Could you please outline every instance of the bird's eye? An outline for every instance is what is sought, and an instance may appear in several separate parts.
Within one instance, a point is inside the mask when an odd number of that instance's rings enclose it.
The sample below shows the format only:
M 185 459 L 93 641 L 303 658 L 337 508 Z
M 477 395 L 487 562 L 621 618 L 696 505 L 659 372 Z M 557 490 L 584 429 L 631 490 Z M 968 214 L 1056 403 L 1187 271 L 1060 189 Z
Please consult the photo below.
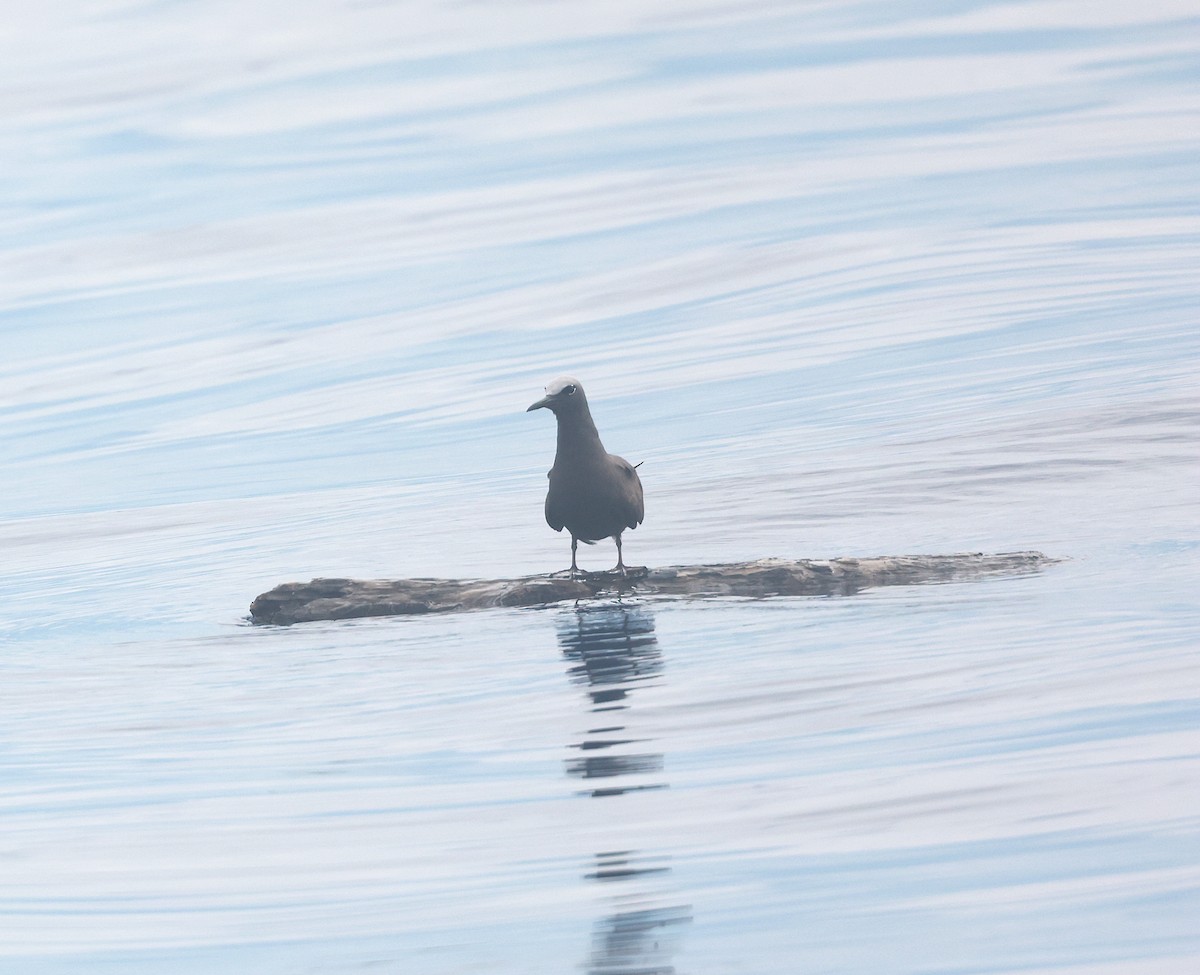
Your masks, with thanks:
M 577 388 L 574 384 L 570 384 L 565 387 L 563 391 L 567 396 L 573 396 L 576 392 Z

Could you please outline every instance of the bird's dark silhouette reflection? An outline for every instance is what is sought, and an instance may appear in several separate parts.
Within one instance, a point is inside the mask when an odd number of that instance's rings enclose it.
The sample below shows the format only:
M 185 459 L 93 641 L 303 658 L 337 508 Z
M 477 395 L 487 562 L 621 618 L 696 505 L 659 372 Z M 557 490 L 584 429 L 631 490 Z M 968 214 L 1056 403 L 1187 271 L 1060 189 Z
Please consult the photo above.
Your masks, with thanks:
M 594 713 L 608 714 L 615 723 L 630 705 L 630 695 L 636 688 L 650 684 L 662 674 L 662 659 L 654 632 L 653 617 L 644 608 L 619 605 L 575 610 L 559 628 L 559 641 L 565 656 L 572 664 L 568 674 L 573 681 L 586 685 Z M 663 755 L 637 748 L 645 742 L 627 736 L 625 724 L 608 723 L 589 729 L 584 740 L 572 746 L 582 753 L 568 762 L 568 773 L 589 782 L 655 774 L 663 771 Z M 641 781 L 594 785 L 587 793 L 595 797 L 619 795 L 629 791 L 664 788 L 665 783 Z
M 663 661 L 654 630 L 653 616 L 644 607 L 619 604 L 579 607 L 563 616 L 559 628 L 559 643 L 569 664 L 569 679 L 586 687 L 591 713 L 599 719 L 572 748 L 580 754 L 567 762 L 567 773 L 591 783 L 602 779 L 582 794 L 595 798 L 615 797 L 631 792 L 666 788 L 664 755 L 647 747 L 649 742 L 628 731 L 635 691 L 653 686 L 663 677 Z M 692 920 L 689 906 L 664 904 L 668 896 L 659 883 L 672 872 L 665 859 L 632 849 L 598 852 L 585 880 L 614 885 L 614 910 L 596 922 L 591 953 L 585 968 L 590 975 L 672 975 L 676 969 L 670 963 L 680 927 Z

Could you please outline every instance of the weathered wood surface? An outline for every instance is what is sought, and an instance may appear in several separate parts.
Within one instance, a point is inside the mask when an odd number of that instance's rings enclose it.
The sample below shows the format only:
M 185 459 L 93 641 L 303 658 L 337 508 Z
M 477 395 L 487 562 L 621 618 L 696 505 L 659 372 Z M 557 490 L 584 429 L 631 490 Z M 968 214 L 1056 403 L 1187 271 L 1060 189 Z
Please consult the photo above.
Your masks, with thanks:
M 806 560 L 765 559 L 743 563 L 630 569 L 626 577 L 606 571 L 571 579 L 564 573 L 507 580 L 396 579 L 392 580 L 315 579 L 305 583 L 285 583 L 257 597 L 250 608 L 254 623 L 282 625 L 309 621 L 461 611 L 492 607 L 524 607 L 623 593 L 647 597 L 697 597 L 728 596 L 762 598 L 771 596 L 849 594 L 871 587 L 966 580 L 987 576 L 1028 574 L 1057 561 L 1035 551 L 991 554 L 971 553 L 964 554 Z

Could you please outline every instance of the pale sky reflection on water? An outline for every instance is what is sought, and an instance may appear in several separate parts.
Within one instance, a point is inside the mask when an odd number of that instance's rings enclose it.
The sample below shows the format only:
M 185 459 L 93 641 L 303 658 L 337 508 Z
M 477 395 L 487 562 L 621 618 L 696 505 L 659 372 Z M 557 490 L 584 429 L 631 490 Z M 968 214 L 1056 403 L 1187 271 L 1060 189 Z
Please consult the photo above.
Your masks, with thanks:
M 1192 973 L 1200 957 L 1197 781 L 1200 357 L 1197 15 L 1192 2 L 651 3 L 132 3 L 68 1 L 14 15 L 0 34 L 0 335 L 0 442 L 8 475 L 0 506 L 0 766 L 0 972 L 512 972 L 797 972 Z M 662 565 L 758 558 L 1040 549 L 1065 561 L 1036 576 L 804 600 L 660 602 L 260 628 L 244 625 L 250 599 L 281 581 L 319 576 L 510 576 L 564 567 L 570 546 L 541 520 L 554 428 L 523 409 L 560 372 L 583 377 L 607 447 L 643 465 L 648 520 L 624 539 L 629 562 Z M 580 553 L 586 567 L 612 564 L 605 545 Z

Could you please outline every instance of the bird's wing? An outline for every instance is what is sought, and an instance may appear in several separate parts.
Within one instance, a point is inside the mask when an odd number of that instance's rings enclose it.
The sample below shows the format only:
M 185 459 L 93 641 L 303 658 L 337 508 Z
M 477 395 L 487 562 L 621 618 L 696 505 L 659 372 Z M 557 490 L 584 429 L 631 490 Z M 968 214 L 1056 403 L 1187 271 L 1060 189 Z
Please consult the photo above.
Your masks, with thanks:
M 636 528 L 644 519 L 644 500 L 642 484 L 635 468 L 622 458 L 613 456 L 616 466 L 620 473 L 623 489 L 623 498 L 626 518 L 625 525 L 631 529 Z
M 550 481 L 544 508 L 546 521 L 550 527 L 556 531 L 562 531 L 566 520 L 561 510 L 561 499 L 555 489 L 552 469 L 547 475 Z

